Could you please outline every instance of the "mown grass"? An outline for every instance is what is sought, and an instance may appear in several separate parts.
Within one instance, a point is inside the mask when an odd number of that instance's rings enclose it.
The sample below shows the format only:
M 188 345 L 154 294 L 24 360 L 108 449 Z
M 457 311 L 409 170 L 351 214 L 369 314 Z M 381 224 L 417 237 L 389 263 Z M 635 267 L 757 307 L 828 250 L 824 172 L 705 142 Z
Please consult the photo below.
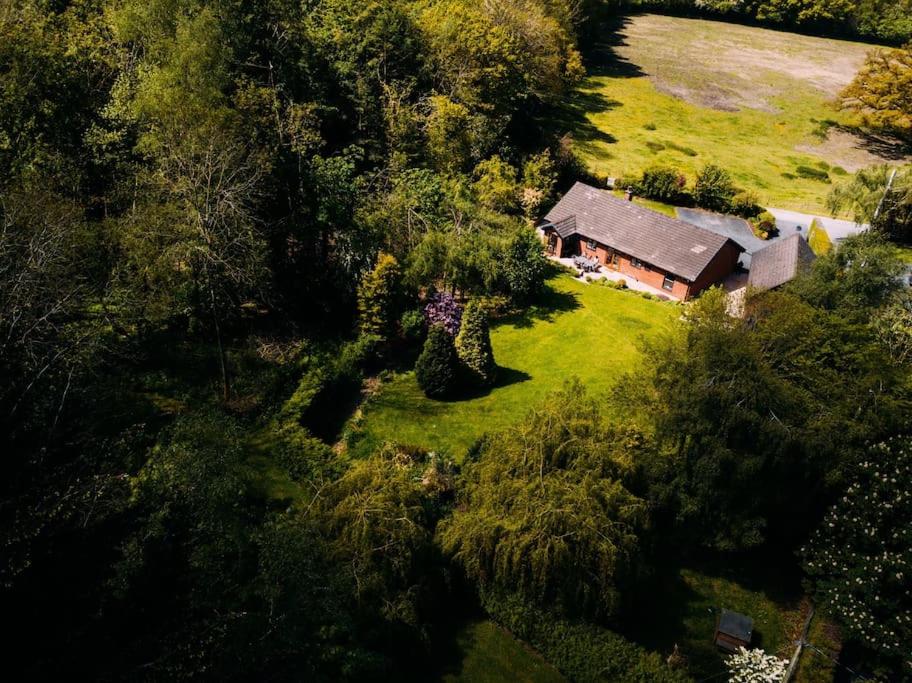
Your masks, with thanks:
M 455 645 L 459 662 L 442 676 L 443 683 L 503 683 L 507 682 L 526 683 L 559 683 L 566 680 L 538 654 L 493 622 L 485 620 L 469 623 L 458 632 Z
M 486 432 L 501 429 L 519 420 L 530 407 L 574 377 L 579 377 L 594 395 L 609 389 L 624 374 L 635 369 L 641 359 L 640 340 L 668 331 L 680 313 L 679 305 L 647 300 L 631 292 L 615 291 L 601 285 L 583 283 L 563 273 L 549 281 L 547 290 L 539 304 L 494 326 L 490 337 L 499 370 L 498 384 L 488 393 L 464 400 L 441 401 L 425 398 L 411 372 L 394 375 L 346 426 L 354 455 L 364 455 L 384 441 L 395 441 L 447 452 L 460 461 L 471 444 Z
M 676 166 L 692 178 L 706 162 L 727 168 L 741 187 L 756 191 L 764 205 L 814 212 L 822 211 L 832 184 L 848 175 L 842 165 L 861 167 L 872 161 L 867 150 L 857 149 L 845 135 L 826 141 L 827 132 L 857 123 L 849 114 L 837 110 L 833 103 L 840 89 L 840 68 L 846 84 L 871 46 L 709 21 L 649 16 L 631 18 L 619 29 L 620 45 L 605 44 L 590 66 L 590 76 L 568 102 L 557 123 L 573 135 L 575 147 L 594 174 L 616 177 L 639 172 L 654 164 Z M 832 66 L 833 56 L 846 56 L 845 63 Z M 728 60 L 725 49 L 740 57 Z M 606 28 L 606 41 L 614 35 Z

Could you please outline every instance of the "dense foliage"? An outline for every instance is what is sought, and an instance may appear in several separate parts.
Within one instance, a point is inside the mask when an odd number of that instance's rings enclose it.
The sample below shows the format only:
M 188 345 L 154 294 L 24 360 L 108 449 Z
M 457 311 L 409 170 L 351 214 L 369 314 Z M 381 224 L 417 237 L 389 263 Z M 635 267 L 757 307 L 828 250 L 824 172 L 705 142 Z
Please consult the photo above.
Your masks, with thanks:
M 613 614 L 618 608 L 619 588 L 636 570 L 639 532 L 646 524 L 646 504 L 628 489 L 635 476 L 632 453 L 643 446 L 643 435 L 607 425 L 596 402 L 586 396 L 581 384 L 571 384 L 530 413 L 521 425 L 489 438 L 483 445 L 477 460 L 467 467 L 458 510 L 442 525 L 442 545 L 480 586 L 493 590 L 518 592 L 526 601 L 571 613 Z
M 475 386 L 484 387 L 492 384 L 496 375 L 496 365 L 490 339 L 487 312 L 477 299 L 469 302 L 465 309 L 460 330 L 455 340 L 455 345 L 458 357 L 466 372 L 468 381 Z
M 892 50 L 875 50 L 870 53 L 865 64 L 853 81 L 841 94 L 843 107 L 860 111 L 866 124 L 878 130 L 897 135 L 908 142 L 912 140 L 912 78 L 912 43 L 906 47 Z
M 828 205 L 833 212 L 847 212 L 852 214 L 856 222 L 869 224 L 892 240 L 901 244 L 908 243 L 912 238 L 912 167 L 893 168 L 885 165 L 881 165 L 861 170 L 849 181 L 834 187 L 828 200 Z
M 812 581 L 820 601 L 839 616 L 851 634 L 866 646 L 880 653 L 891 668 L 883 671 L 887 678 L 901 668 L 907 676 L 912 669 L 908 648 L 912 638 L 912 625 L 909 620 L 912 601 L 909 590 L 909 573 L 912 568 L 912 451 L 909 438 L 898 438 L 871 448 L 852 468 L 845 491 L 828 513 L 803 550 L 805 570 Z
M 443 325 L 435 324 L 430 327 L 422 351 L 415 364 L 415 372 L 417 383 L 427 397 L 441 398 L 453 395 L 459 385 L 460 375 L 459 363 L 453 338 Z

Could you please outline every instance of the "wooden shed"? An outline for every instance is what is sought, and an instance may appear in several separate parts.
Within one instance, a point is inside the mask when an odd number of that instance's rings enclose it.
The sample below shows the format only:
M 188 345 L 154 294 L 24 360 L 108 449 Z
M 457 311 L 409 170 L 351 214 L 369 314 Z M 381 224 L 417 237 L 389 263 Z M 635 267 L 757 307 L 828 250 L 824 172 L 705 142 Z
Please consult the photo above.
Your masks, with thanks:
M 741 647 L 749 647 L 751 641 L 753 628 L 753 621 L 750 617 L 722 608 L 717 624 L 714 640 L 716 646 L 729 652 L 735 652 Z

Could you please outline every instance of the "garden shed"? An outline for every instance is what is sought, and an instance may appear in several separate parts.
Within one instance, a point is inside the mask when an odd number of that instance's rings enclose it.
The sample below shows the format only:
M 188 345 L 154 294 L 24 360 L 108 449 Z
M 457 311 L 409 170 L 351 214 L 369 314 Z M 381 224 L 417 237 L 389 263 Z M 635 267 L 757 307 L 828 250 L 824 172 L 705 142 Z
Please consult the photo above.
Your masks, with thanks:
M 716 646 L 730 652 L 735 652 L 741 647 L 748 647 L 752 638 L 753 620 L 749 617 L 733 611 L 722 609 L 717 626 L 714 639 Z

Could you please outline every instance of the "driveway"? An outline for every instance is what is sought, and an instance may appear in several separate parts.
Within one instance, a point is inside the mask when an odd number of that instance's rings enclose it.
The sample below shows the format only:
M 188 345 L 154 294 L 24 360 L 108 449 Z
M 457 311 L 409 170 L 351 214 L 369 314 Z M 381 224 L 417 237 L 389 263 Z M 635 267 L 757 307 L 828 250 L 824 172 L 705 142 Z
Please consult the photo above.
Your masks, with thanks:
M 741 261 L 746 269 L 750 268 L 752 254 L 767 246 L 776 240 L 791 233 L 780 230 L 779 236 L 766 240 L 762 240 L 754 235 L 747 221 L 738 217 L 718 214 L 698 209 L 680 208 L 676 208 L 678 218 L 683 221 L 729 238 L 744 248 L 745 252 L 741 257 Z
M 826 231 L 832 242 L 840 241 L 865 231 L 870 226 L 863 224 L 856 224 L 856 222 L 806 214 L 782 209 L 769 208 L 768 211 L 776 217 L 780 232 L 790 234 L 800 227 L 806 237 L 812 222 L 816 219 Z

